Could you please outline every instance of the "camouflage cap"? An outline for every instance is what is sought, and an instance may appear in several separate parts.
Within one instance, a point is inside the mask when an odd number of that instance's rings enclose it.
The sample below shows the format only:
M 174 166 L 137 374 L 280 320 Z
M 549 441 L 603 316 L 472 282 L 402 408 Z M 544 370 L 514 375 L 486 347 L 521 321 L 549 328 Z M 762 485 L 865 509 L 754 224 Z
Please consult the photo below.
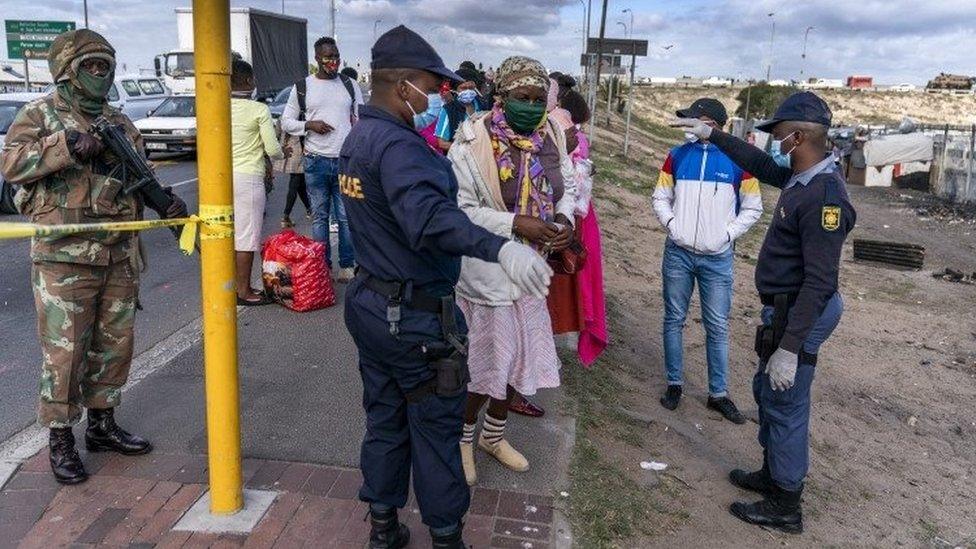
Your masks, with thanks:
M 72 61 L 84 55 L 95 54 L 108 55 L 114 59 L 115 50 L 103 36 L 96 32 L 88 29 L 78 29 L 63 33 L 56 37 L 49 50 L 48 59 L 49 68 L 54 81 L 58 82 L 69 77 Z
M 522 56 L 512 56 L 503 61 L 497 72 L 496 79 L 498 92 L 504 93 L 522 86 L 534 86 L 539 87 L 548 92 L 550 85 L 550 79 L 544 66 L 537 60 Z

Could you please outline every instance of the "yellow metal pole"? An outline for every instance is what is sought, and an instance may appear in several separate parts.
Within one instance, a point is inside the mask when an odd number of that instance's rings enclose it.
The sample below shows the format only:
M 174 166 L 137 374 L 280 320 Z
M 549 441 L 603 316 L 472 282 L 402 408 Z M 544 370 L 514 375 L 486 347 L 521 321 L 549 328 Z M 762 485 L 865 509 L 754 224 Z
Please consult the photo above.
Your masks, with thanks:
M 204 226 L 201 230 L 201 275 L 207 422 L 211 508 L 212 514 L 232 514 L 243 508 L 240 438 L 235 271 L 232 224 Z M 193 0 L 193 13 L 195 65 L 200 215 L 226 215 L 232 213 L 232 161 L 231 156 L 229 0 Z

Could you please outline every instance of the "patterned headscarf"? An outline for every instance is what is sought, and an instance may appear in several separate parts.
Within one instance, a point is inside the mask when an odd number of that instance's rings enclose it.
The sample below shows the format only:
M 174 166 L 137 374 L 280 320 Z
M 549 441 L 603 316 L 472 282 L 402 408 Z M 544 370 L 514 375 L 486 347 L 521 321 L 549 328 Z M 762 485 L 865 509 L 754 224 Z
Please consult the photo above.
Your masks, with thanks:
M 522 56 L 513 56 L 506 59 L 499 67 L 496 75 L 497 91 L 503 94 L 522 86 L 534 86 L 542 88 L 548 93 L 550 86 L 550 80 L 544 66 L 537 60 Z

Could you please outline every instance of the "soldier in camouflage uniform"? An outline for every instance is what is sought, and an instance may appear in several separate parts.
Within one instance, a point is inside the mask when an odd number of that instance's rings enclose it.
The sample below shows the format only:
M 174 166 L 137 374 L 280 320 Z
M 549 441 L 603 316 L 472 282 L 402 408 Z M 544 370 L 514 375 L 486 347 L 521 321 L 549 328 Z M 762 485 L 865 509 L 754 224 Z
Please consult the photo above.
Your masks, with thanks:
M 112 411 L 119 403 L 132 358 L 134 318 L 142 263 L 137 232 L 100 231 L 73 235 L 36 237 L 31 244 L 32 278 L 43 359 L 40 383 L 39 423 L 50 428 L 50 462 L 57 481 L 72 485 L 88 478 L 75 446 L 71 427 L 80 421 L 83 407 L 89 410 L 85 440 L 88 451 L 113 451 L 128 455 L 148 453 L 152 444 L 117 427 Z M 106 103 L 115 68 L 114 48 L 100 35 L 84 28 L 59 35 L 50 48 L 49 65 L 57 90 L 22 107 L 6 135 L 0 169 L 7 180 L 19 187 L 15 200 L 21 212 L 35 224 L 50 225 L 141 220 L 143 207 L 136 195 L 120 193 L 122 182 L 108 175 L 116 161 L 89 131 L 91 123 L 100 115 L 123 127 L 139 151 L 143 151 L 140 134 L 127 117 Z M 175 196 L 171 217 L 185 216 L 186 204 Z

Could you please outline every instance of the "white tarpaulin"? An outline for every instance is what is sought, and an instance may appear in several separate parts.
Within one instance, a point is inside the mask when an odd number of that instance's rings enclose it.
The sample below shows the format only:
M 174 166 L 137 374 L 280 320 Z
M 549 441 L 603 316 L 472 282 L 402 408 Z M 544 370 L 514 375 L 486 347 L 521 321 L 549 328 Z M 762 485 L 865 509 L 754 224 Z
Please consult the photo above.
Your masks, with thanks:
M 927 162 L 933 160 L 933 137 L 919 133 L 880 136 L 865 143 L 864 150 L 865 161 L 867 166 L 883 166 L 909 162 Z

